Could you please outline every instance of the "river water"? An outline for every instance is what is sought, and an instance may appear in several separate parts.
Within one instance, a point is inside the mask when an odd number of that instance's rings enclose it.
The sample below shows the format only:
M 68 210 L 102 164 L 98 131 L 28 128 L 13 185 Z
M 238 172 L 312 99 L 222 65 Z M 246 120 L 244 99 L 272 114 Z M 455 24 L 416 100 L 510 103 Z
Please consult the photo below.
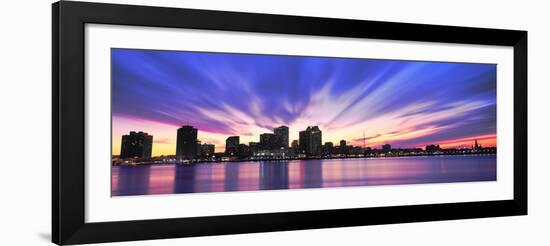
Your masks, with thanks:
M 174 164 L 131 166 L 112 166 L 112 196 L 210 192 L 243 191 L 335 187 L 435 183 L 482 181 L 496 181 L 496 155 L 457 155 L 450 156 L 395 157 L 391 158 L 361 158 L 339 159 L 309 160 L 232 162 L 216 163 L 203 163 L 191 165 L 178 165 Z

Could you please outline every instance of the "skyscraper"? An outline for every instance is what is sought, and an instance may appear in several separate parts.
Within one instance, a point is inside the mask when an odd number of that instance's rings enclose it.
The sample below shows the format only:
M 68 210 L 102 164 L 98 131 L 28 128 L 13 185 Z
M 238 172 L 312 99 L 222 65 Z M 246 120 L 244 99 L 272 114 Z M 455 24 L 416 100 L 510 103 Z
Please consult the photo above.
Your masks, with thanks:
M 291 144 L 291 149 L 294 154 L 296 154 L 300 153 L 299 142 L 298 140 L 293 140 Z
M 299 143 L 300 151 L 305 154 L 309 156 L 316 156 L 321 154 L 322 150 L 322 131 L 316 126 L 308 126 L 306 130 L 299 132 Z
M 196 153 L 195 157 L 200 157 L 202 152 L 202 141 L 198 140 L 196 142 Z
M 252 155 L 252 152 L 250 151 L 250 147 L 244 144 L 239 144 L 237 149 L 236 156 L 239 158 L 244 158 L 248 157 Z
M 277 148 L 278 147 L 287 149 L 289 146 L 289 128 L 286 126 L 279 126 L 281 127 L 274 128 L 273 131 L 275 135 Z
M 269 133 L 262 133 L 264 134 L 260 134 L 260 144 L 262 149 L 266 150 L 270 150 L 279 148 L 277 141 L 277 137 L 275 134 Z
M 391 148 L 392 149 L 390 144 L 385 144 L 382 146 L 382 150 L 384 153 L 388 153 L 391 152 Z
M 123 135 L 122 138 L 121 147 L 120 158 L 133 158 L 135 157 L 149 159 L 147 158 L 151 158 L 152 148 L 153 136 L 143 132 L 138 132 L 132 131 L 127 135 Z
M 177 131 L 176 155 L 177 159 L 183 159 L 190 160 L 194 158 L 197 154 L 197 149 L 198 147 L 197 142 L 197 138 L 198 130 L 191 126 L 185 125 L 180 128 Z
M 231 136 L 226 139 L 225 151 L 226 155 L 234 156 L 237 153 L 240 141 L 240 140 L 239 136 Z

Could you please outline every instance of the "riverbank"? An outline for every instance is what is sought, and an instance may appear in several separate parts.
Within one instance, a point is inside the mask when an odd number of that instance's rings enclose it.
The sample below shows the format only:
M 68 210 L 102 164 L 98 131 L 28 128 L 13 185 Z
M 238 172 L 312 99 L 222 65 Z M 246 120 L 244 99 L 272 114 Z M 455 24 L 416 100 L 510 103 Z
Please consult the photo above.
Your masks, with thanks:
M 368 156 L 361 155 L 355 156 L 341 156 L 319 157 L 286 158 L 270 159 L 271 158 L 261 159 L 245 159 L 223 160 L 207 160 L 187 161 L 185 162 L 172 160 L 146 161 L 133 163 L 113 165 L 111 166 L 126 166 L 159 165 L 175 164 L 180 165 L 196 165 L 208 163 L 230 163 L 253 162 L 286 162 L 296 160 L 327 160 L 350 159 L 362 159 L 360 158 L 368 159 L 391 158 L 399 158 L 422 157 L 454 156 L 465 156 L 496 155 L 496 153 L 451 153 L 429 154 L 422 154 L 394 155 L 387 155 L 382 156 L 378 155 Z

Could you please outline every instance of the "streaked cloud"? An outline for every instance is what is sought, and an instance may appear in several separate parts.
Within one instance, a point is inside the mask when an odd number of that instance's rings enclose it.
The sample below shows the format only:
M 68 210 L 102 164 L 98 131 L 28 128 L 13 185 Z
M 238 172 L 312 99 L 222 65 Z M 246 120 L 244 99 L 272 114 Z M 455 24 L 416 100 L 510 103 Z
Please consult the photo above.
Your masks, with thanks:
M 169 154 L 168 139 L 175 139 L 175 130 L 182 125 L 189 124 L 199 128 L 199 138 L 204 142 L 216 143 L 218 149 L 222 149 L 226 136 L 241 135 L 241 142 L 258 141 L 259 133 L 268 132 L 275 126 L 286 125 L 290 127 L 291 140 L 298 138 L 298 131 L 305 129 L 308 125 L 319 125 L 323 132 L 323 140 L 337 142 L 343 138 L 357 145 L 363 144 L 363 134 L 367 145 L 375 147 L 387 142 L 400 147 L 417 147 L 429 143 L 444 143 L 451 147 L 453 139 L 459 146 L 463 140 L 480 136 L 496 136 L 496 66 L 489 64 L 475 64 L 307 57 L 137 50 L 113 49 L 112 54 L 112 71 L 113 153 L 121 134 L 132 130 L 147 130 L 165 145 L 162 154 Z M 154 146 L 154 154 L 161 153 Z

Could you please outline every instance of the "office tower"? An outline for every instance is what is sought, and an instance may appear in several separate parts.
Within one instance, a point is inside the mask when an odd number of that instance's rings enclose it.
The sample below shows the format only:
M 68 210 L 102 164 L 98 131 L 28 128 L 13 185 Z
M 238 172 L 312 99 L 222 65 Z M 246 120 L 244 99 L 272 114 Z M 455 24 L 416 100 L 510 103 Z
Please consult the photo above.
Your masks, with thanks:
M 236 156 L 239 158 L 243 158 L 250 157 L 252 154 L 250 150 L 250 147 L 244 144 L 239 144 L 237 149 Z
M 300 151 L 299 145 L 299 141 L 297 140 L 293 140 L 291 144 L 291 149 L 294 154 L 298 154 Z
M 177 132 L 176 155 L 177 158 L 180 159 L 192 160 L 197 154 L 197 149 L 198 147 L 197 142 L 197 138 L 198 130 L 191 126 L 185 125 L 178 129 Z
M 289 146 L 289 128 L 286 126 L 279 126 L 281 127 L 274 128 L 273 131 L 275 135 L 276 147 L 283 148 L 287 149 Z
M 231 136 L 226 139 L 225 154 L 230 156 L 234 156 L 237 152 L 240 141 L 240 140 L 239 136 Z
M 387 153 L 391 152 L 391 145 L 389 144 L 384 144 L 382 147 L 382 151 L 385 153 Z
M 134 157 L 147 159 L 151 158 L 152 150 L 153 136 L 143 132 L 138 132 L 132 131 L 127 135 L 122 135 L 121 147 L 120 158 L 134 158 Z
M 277 139 L 275 134 L 269 133 L 264 133 L 260 135 L 260 144 L 263 150 L 271 150 L 275 149 L 280 148 L 277 143 Z
M 198 140 L 196 142 L 196 153 L 195 157 L 200 157 L 202 152 L 202 141 Z
M 322 150 L 322 131 L 316 126 L 308 126 L 306 130 L 299 132 L 299 143 L 300 151 L 305 154 L 309 156 L 317 156 L 321 154 Z

